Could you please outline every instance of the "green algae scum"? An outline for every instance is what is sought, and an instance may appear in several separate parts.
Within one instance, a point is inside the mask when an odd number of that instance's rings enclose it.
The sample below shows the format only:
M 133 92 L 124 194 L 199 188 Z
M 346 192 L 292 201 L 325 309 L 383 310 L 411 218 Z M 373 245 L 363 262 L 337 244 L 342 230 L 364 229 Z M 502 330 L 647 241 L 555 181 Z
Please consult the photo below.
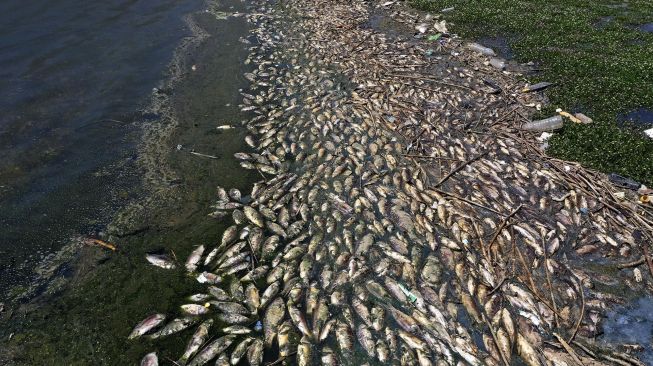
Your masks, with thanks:
M 577 161 L 589 167 L 608 173 L 615 172 L 653 186 L 653 140 L 643 135 L 642 130 L 653 127 L 653 119 L 636 120 L 623 128 L 618 125 L 629 113 L 640 108 L 653 108 L 653 35 L 646 26 L 652 21 L 653 5 L 650 1 L 593 1 L 571 0 L 542 1 L 482 0 L 474 1 L 454 0 L 411 0 L 413 7 L 438 14 L 443 9 L 454 8 L 441 14 L 450 24 L 449 30 L 464 37 L 482 40 L 486 37 L 498 37 L 506 39 L 518 62 L 536 62 L 540 71 L 528 79 L 534 83 L 541 81 L 557 82 L 557 86 L 546 90 L 552 105 L 542 116 L 548 116 L 557 108 L 589 115 L 596 122 L 589 125 L 567 123 L 562 131 L 551 139 L 548 153 L 561 158 Z
M 189 295 L 200 284 L 182 271 L 158 271 L 144 260 L 146 253 L 167 253 L 185 259 L 195 245 L 216 243 L 226 226 L 207 215 L 216 195 L 216 184 L 222 184 L 248 190 L 256 177 L 253 173 L 244 172 L 232 157 L 233 153 L 244 150 L 244 129 L 239 127 L 244 116 L 236 106 L 240 100 L 239 89 L 247 84 L 241 75 L 248 70 L 243 63 L 247 52 L 241 38 L 247 36 L 248 26 L 244 18 L 235 17 L 223 19 L 213 11 L 195 14 L 191 23 L 200 36 L 200 42 L 191 44 L 172 66 L 181 69 L 181 79 L 170 89 L 163 88 L 157 94 L 169 94 L 165 106 L 156 106 L 168 114 L 163 120 L 172 126 L 148 126 L 162 131 L 146 131 L 148 150 L 143 169 L 151 180 L 149 189 L 151 196 L 140 199 L 121 213 L 107 231 L 118 248 L 115 253 L 96 247 L 82 248 L 77 260 L 69 268 L 63 289 L 12 309 L 13 305 L 7 302 L 0 331 L 0 364 L 23 365 L 133 365 L 147 353 L 160 347 L 165 350 L 160 357 L 178 357 L 186 344 L 173 336 L 155 344 L 144 341 L 128 341 L 127 336 L 137 321 L 154 312 L 170 313 L 178 308 L 178 299 Z M 234 1 L 215 6 L 211 10 L 227 12 L 244 11 L 244 3 Z M 218 157 L 213 159 L 192 155 L 190 150 Z M 233 129 L 219 130 L 215 127 L 227 124 L 234 125 Z M 158 174 L 166 179 L 150 178 Z

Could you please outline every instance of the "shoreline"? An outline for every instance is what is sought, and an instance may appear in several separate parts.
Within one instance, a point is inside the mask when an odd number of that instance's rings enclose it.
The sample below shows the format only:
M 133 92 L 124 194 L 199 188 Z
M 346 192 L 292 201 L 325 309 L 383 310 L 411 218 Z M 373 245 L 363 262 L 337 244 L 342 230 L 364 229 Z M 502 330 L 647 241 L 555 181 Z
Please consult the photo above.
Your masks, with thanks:
M 242 79 L 241 61 L 232 61 L 243 54 L 238 31 L 245 37 L 244 22 L 235 18 L 226 20 L 215 10 L 234 11 L 228 7 L 242 8 L 242 2 L 235 1 L 190 15 L 189 25 L 199 37 L 188 38 L 178 48 L 167 77 L 153 93 L 153 102 L 146 112 L 162 116 L 159 120 L 142 125 L 144 143 L 139 158 L 144 189 L 146 193 L 121 210 L 100 237 L 118 247 L 116 252 L 97 247 L 76 247 L 72 254 L 75 260 L 64 265 L 76 273 L 50 294 L 44 294 L 15 309 L 7 302 L 3 316 L 3 350 L 0 359 L 11 357 L 16 364 L 66 363 L 87 361 L 108 364 L 122 363 L 130 352 L 137 352 L 140 346 L 132 344 L 123 352 L 117 352 L 126 348 L 123 332 L 138 314 L 134 310 L 146 311 L 151 308 L 168 306 L 165 299 L 175 298 L 175 292 L 188 285 L 185 278 L 154 276 L 140 262 L 146 253 L 167 250 L 171 244 L 177 254 L 185 255 L 193 243 L 213 240 L 223 228 L 207 215 L 216 180 L 245 187 L 252 181 L 251 175 L 241 173 L 224 176 L 224 172 L 234 171 L 239 165 L 194 156 L 189 152 L 197 149 L 224 157 L 244 148 L 242 131 L 238 129 L 221 132 L 215 128 L 224 123 L 236 124 L 241 117 L 234 105 Z M 98 359 L 85 352 L 96 344 L 114 343 L 114 347 L 101 346 L 96 351 Z M 216 137 L 220 139 L 235 136 L 225 143 L 216 144 Z M 88 333 L 83 339 L 75 339 L 77 332 Z M 225 69 L 237 66 L 238 71 L 227 74 Z M 138 298 L 129 297 L 122 291 L 134 292 Z M 225 27 L 231 27 L 233 33 L 225 35 Z M 170 281 L 166 284 L 157 283 L 162 277 Z M 70 328 L 74 324 L 84 324 L 81 329 Z M 232 50 L 232 58 L 221 51 Z M 61 354 L 55 350 L 62 348 L 69 349 Z M 159 299 L 159 304 L 152 304 L 151 299 Z

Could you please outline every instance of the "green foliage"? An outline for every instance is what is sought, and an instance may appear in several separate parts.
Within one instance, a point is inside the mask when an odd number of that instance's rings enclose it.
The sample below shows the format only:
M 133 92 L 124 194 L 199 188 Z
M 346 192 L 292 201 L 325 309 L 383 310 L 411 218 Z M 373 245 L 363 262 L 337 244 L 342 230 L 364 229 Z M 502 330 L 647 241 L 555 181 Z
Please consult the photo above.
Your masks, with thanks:
M 638 0 L 622 3 L 618 1 L 556 0 L 413 0 L 411 5 L 422 10 L 437 12 L 444 8 L 455 7 L 453 11 L 444 13 L 443 17 L 451 24 L 450 29 L 464 37 L 472 38 L 501 36 L 507 38 L 519 62 L 535 61 L 544 69 L 532 78 L 531 82 L 554 81 L 559 85 L 546 91 L 553 106 L 574 112 L 582 112 L 593 118 L 596 123 L 589 125 L 568 125 L 550 141 L 549 153 L 560 158 L 578 161 L 587 166 L 606 172 L 617 172 L 649 184 L 653 183 L 653 142 L 638 130 L 617 127 L 618 116 L 640 107 L 653 108 L 653 34 L 640 31 L 638 25 L 653 21 L 653 2 Z

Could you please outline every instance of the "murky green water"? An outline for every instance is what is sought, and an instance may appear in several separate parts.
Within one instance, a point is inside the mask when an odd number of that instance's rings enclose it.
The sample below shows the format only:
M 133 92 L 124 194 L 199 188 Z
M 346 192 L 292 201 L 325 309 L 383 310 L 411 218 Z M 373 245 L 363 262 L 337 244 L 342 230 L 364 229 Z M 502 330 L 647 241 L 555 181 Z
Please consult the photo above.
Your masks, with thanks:
M 143 340 L 128 342 L 126 336 L 137 322 L 153 312 L 174 313 L 182 297 L 192 294 L 198 283 L 181 271 L 165 271 L 146 263 L 144 256 L 147 252 L 169 251 L 179 258 L 185 258 L 195 245 L 217 242 L 225 225 L 207 216 L 215 197 L 215 186 L 220 185 L 248 190 L 256 176 L 241 169 L 232 155 L 245 149 L 243 142 L 245 131 L 242 127 L 218 132 L 216 125 L 231 124 L 238 126 L 244 117 L 237 108 L 240 99 L 239 90 L 247 84 L 242 75 L 245 70 L 246 45 L 239 40 L 247 35 L 248 25 L 243 16 L 218 19 L 207 11 L 194 17 L 196 21 L 210 36 L 197 47 L 188 49 L 187 59 L 179 64 L 186 73 L 180 83 L 172 90 L 167 90 L 178 125 L 171 135 L 160 141 L 158 153 L 151 161 L 166 167 L 171 176 L 149 184 L 158 192 L 149 200 L 143 199 L 143 208 L 123 212 L 122 221 L 111 227 L 109 237 L 120 249 L 114 253 L 100 248 L 85 247 L 75 264 L 69 265 L 60 278 L 68 279 L 61 291 L 44 295 L 25 305 L 7 304 L 10 310 L 1 315 L 3 324 L 0 330 L 0 362 L 22 365 L 102 365 L 134 364 L 147 352 L 159 350 L 161 359 L 176 357 L 189 335 L 184 332 L 153 344 Z M 229 12 L 245 11 L 245 4 L 237 1 L 221 2 L 218 10 Z M 189 154 L 192 150 L 220 158 L 212 159 Z

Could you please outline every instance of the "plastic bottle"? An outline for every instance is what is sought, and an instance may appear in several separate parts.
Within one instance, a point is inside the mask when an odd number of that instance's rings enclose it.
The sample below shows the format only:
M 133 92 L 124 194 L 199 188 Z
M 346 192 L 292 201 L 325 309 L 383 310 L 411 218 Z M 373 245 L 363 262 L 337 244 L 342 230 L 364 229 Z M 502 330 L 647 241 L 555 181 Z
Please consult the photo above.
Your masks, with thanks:
M 502 70 L 506 67 L 506 63 L 504 59 L 494 57 L 490 59 L 490 65 L 500 70 Z
M 496 55 L 494 51 L 490 48 L 481 45 L 477 43 L 471 43 L 466 46 L 470 49 L 470 50 L 481 53 L 481 54 L 489 56 L 494 56 Z
M 563 127 L 563 118 L 559 115 L 554 116 L 545 119 L 528 122 L 523 125 L 523 129 L 529 131 L 550 131 L 559 129 Z

